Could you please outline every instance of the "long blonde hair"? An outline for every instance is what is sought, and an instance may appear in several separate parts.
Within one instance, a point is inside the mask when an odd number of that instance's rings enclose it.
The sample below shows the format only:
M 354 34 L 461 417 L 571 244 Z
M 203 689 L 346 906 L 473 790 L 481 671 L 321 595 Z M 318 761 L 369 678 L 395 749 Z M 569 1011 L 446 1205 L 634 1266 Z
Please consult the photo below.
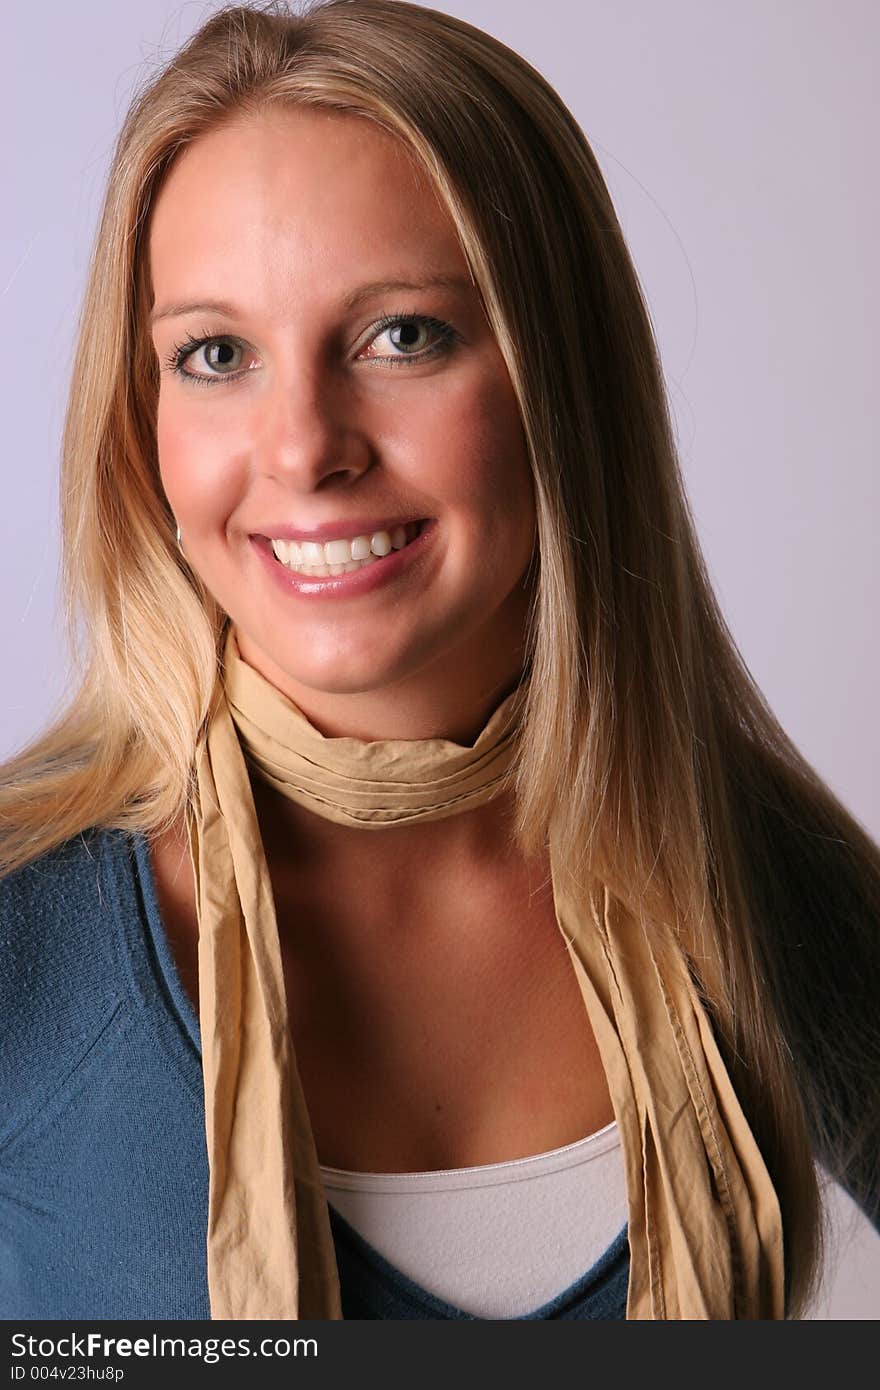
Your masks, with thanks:
M 876 1192 L 878 1139 L 877 999 L 880 851 L 782 731 L 742 659 L 712 592 L 680 474 L 658 355 L 635 271 L 596 159 L 570 112 L 540 74 L 500 42 L 454 17 L 400 0 L 328 0 L 295 15 L 281 5 L 228 7 L 214 14 L 135 101 L 118 140 L 86 291 L 63 440 L 61 495 L 64 587 L 77 693 L 53 725 L 0 771 L 0 873 L 7 874 L 94 824 L 152 834 L 168 828 L 191 803 L 194 749 L 208 716 L 226 617 L 177 552 L 173 519 L 159 483 L 155 435 L 158 372 L 146 324 L 152 296 L 145 242 L 152 201 L 177 151 L 220 122 L 275 102 L 338 110 L 373 121 L 402 141 L 432 178 L 454 222 L 519 401 L 534 476 L 539 567 L 528 635 L 528 694 L 516 778 L 517 836 L 524 854 L 541 851 L 552 828 L 566 869 L 580 884 L 597 873 L 645 919 L 660 911 L 674 922 L 782 1204 L 792 1316 L 804 1310 L 820 1266 L 822 1221 L 813 1155 L 866 1201 Z

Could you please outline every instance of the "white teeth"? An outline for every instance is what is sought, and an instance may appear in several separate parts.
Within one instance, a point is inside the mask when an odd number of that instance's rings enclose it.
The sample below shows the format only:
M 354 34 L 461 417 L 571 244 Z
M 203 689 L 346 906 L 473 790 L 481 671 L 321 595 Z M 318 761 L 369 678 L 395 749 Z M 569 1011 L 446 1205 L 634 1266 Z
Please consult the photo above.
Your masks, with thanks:
M 351 541 L 342 539 L 328 542 L 324 545 L 325 562 L 332 566 L 348 563 L 352 557 Z
M 420 523 L 415 522 L 368 534 L 363 534 L 350 539 L 335 539 L 325 543 L 272 540 L 271 545 L 276 558 L 287 567 L 311 574 L 322 575 L 349 572 L 403 547 L 416 536 Z

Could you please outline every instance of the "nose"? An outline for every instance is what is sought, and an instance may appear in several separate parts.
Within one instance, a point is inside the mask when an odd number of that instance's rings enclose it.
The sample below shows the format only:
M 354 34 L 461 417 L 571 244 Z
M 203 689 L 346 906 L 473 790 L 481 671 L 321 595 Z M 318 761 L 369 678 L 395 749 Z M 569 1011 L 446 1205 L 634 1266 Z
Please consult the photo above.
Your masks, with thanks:
M 301 367 L 294 380 L 287 374 L 277 380 L 259 402 L 255 444 L 255 463 L 262 475 L 282 483 L 287 490 L 312 492 L 332 479 L 354 481 L 370 466 L 370 451 L 368 442 L 354 415 L 353 403 L 340 385 L 318 370 L 304 371 Z

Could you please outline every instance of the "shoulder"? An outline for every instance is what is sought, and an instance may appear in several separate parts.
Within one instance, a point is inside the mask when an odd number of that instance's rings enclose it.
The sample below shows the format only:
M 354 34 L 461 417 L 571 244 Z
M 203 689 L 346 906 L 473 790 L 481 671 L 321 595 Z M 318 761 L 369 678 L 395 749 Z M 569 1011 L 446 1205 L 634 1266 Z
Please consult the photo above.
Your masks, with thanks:
M 119 936 L 119 916 L 130 893 L 132 840 L 126 833 L 93 827 L 0 879 L 0 1143 L 16 1125 L 18 1108 L 29 1098 L 47 1097 L 75 1069 L 118 1014 L 124 993 Z
M 121 832 L 92 828 L 81 833 L 0 879 L 0 950 L 3 960 L 2 981 L 7 993 L 15 983 L 30 989 L 87 956 L 96 947 L 94 924 L 109 913 L 107 883 L 125 850 L 128 837 Z

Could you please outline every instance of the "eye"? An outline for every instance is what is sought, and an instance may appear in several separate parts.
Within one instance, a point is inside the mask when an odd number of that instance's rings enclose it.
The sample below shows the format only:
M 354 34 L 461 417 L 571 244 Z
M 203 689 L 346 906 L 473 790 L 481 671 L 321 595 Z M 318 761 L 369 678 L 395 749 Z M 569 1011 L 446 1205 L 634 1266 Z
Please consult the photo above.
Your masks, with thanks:
M 240 375 L 242 371 L 242 356 L 251 351 L 237 339 L 205 335 L 200 337 L 188 336 L 184 342 L 175 345 L 163 364 L 166 369 L 191 382 L 208 385 Z M 199 356 L 203 365 L 208 370 L 204 372 L 190 370 L 186 364 L 195 359 L 198 364 Z M 255 360 L 244 370 L 251 370 Z
M 205 352 L 205 362 L 212 371 L 219 369 L 222 374 L 226 374 L 227 370 L 234 371 L 237 365 L 236 356 L 242 350 L 239 346 L 228 341 L 218 340 L 204 345 L 195 352 Z
M 370 362 L 393 366 L 404 365 L 412 360 L 420 362 L 450 349 L 457 334 L 449 324 L 430 316 L 414 314 L 385 315 L 374 327 L 373 334 L 368 345 L 370 352 L 366 359 Z M 387 337 L 394 351 L 389 354 L 375 353 L 373 349 L 377 339 Z

